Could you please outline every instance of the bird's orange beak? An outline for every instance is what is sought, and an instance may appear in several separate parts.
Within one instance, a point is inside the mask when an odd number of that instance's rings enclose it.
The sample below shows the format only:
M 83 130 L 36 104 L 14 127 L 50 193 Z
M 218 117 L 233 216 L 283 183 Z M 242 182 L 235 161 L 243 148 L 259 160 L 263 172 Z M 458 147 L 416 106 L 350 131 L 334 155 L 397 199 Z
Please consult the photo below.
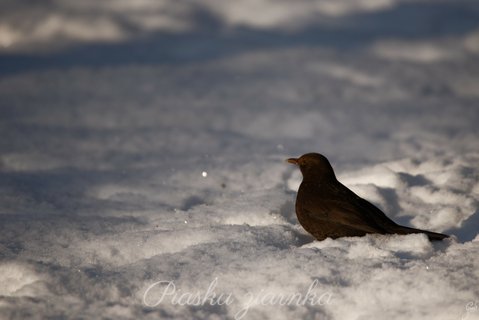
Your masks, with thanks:
M 298 165 L 298 159 L 294 158 L 290 158 L 286 160 L 287 162 L 293 164 Z

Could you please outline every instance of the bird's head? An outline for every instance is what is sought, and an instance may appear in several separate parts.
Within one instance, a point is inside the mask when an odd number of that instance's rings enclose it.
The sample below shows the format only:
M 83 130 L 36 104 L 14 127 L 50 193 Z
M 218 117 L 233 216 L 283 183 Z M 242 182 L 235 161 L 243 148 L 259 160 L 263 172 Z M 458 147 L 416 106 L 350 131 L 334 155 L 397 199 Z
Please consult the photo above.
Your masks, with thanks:
M 320 154 L 316 153 L 307 153 L 298 158 L 293 158 L 287 159 L 287 162 L 297 165 L 300 169 L 303 176 L 303 180 L 312 180 L 317 181 L 327 179 L 336 179 L 333 169 L 331 165 L 326 157 Z

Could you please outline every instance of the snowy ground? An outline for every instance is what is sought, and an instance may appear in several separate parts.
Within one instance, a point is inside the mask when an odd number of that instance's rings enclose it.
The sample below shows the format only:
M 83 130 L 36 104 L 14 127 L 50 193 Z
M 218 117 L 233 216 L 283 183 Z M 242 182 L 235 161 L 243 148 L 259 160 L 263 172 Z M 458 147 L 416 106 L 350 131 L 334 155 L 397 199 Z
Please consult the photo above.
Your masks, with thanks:
M 0 2 L 0 319 L 52 318 L 175 319 L 479 319 L 479 9 L 477 1 L 350 0 L 332 1 L 165 1 L 8 1 Z M 362 237 L 316 242 L 299 226 L 294 213 L 295 194 L 301 178 L 298 170 L 284 162 L 285 158 L 315 151 L 327 155 L 342 182 L 386 211 L 398 223 L 454 235 L 453 239 L 431 244 L 423 235 Z

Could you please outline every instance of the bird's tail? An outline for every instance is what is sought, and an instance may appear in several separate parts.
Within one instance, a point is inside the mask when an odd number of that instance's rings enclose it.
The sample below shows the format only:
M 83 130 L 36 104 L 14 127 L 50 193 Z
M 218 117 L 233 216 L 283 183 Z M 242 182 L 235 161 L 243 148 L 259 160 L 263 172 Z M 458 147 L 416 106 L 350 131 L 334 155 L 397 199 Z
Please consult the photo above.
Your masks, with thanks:
M 422 233 L 426 234 L 430 241 L 439 241 L 449 237 L 448 235 L 443 234 L 424 230 L 407 227 L 398 225 L 399 226 L 395 227 L 392 231 L 397 234 L 407 234 Z

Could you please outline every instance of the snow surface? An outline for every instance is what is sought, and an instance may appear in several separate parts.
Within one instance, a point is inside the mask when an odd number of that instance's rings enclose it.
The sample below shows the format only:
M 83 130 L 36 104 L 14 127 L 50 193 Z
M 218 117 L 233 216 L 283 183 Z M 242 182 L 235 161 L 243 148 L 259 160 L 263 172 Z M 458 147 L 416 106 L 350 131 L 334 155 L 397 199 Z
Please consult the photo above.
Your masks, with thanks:
M 54 318 L 155 319 L 479 319 L 479 166 L 479 4 L 475 1 L 366 0 L 316 1 L 155 1 L 151 0 L 57 1 L 4 1 L 0 5 L 0 319 Z M 327 155 L 342 182 L 383 209 L 398 223 L 454 235 L 450 240 L 431 244 L 424 235 L 392 236 L 373 235 L 317 242 L 299 226 L 294 211 L 295 193 L 300 182 L 300 172 L 283 159 L 314 151 Z

